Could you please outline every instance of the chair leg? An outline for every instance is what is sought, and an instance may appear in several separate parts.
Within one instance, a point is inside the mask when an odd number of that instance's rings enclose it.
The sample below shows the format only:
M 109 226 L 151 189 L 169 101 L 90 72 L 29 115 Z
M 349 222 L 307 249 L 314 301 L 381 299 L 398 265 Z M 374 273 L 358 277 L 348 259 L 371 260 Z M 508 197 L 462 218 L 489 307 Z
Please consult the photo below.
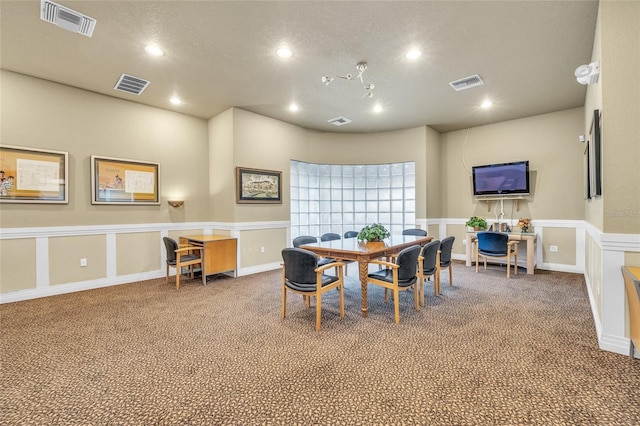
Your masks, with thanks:
M 417 281 L 414 285 L 414 306 L 416 311 L 419 311 L 420 308 L 419 303 L 419 296 L 418 283 Z
M 507 278 L 510 278 L 510 271 L 511 267 L 510 263 L 511 257 L 508 253 L 507 258 Z
M 394 304 L 395 318 L 395 323 L 398 324 L 400 319 L 399 314 L 399 292 L 398 288 L 394 288 L 393 291 Z
M 178 291 L 180 284 L 180 282 L 181 268 L 176 268 L 176 288 Z
M 340 300 L 340 315 L 342 319 L 344 316 L 344 285 L 341 285 L 339 288 Z
M 321 303 L 322 295 L 319 291 L 316 296 L 316 331 L 319 331 L 321 327 Z
M 385 288 L 384 293 L 384 303 L 387 303 L 388 299 L 388 290 L 389 289 Z
M 283 284 L 282 293 L 282 303 L 281 314 L 282 318 L 286 318 L 286 288 Z
M 169 281 L 169 277 L 170 267 L 168 263 L 166 266 L 166 282 L 168 285 Z
M 420 289 L 421 305 L 424 306 L 425 306 L 424 285 L 425 284 L 423 280 L 421 278 L 420 281 Z M 435 292 L 435 288 L 434 286 L 434 290 Z
M 452 276 L 452 264 L 450 264 L 448 268 L 449 268 L 449 275 L 450 283 L 450 287 L 452 287 L 452 281 L 453 283 Z

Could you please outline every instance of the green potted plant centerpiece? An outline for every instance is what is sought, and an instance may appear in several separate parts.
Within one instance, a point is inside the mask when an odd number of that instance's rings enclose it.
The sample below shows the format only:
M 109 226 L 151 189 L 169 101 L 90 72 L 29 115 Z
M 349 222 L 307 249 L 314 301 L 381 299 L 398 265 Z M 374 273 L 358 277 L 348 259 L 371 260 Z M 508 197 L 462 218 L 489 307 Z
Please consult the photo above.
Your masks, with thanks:
M 477 216 L 473 216 L 464 224 L 468 227 L 470 227 L 477 231 L 478 230 L 482 230 L 487 229 L 487 224 L 486 220 L 482 217 Z
M 377 223 L 373 223 L 375 224 L 365 226 L 359 233 L 357 237 L 358 241 L 373 242 L 377 242 L 382 241 L 386 238 L 390 237 L 390 232 L 382 225 Z

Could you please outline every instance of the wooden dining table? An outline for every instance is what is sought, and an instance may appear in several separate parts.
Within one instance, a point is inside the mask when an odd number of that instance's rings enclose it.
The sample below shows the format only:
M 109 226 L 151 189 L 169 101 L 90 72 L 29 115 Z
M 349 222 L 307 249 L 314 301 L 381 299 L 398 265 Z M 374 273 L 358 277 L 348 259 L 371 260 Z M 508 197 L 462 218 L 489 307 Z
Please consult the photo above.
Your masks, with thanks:
M 356 261 L 359 265 L 359 277 L 361 285 L 362 305 L 362 313 L 363 317 L 367 318 L 367 286 L 368 268 L 369 262 L 373 260 L 397 255 L 402 249 L 415 245 L 423 245 L 431 241 L 434 237 L 424 236 L 402 235 L 393 235 L 381 242 L 360 242 L 355 238 L 351 238 L 322 242 L 301 245 L 300 248 L 308 250 L 320 256 L 333 258 L 338 260 L 351 261 Z

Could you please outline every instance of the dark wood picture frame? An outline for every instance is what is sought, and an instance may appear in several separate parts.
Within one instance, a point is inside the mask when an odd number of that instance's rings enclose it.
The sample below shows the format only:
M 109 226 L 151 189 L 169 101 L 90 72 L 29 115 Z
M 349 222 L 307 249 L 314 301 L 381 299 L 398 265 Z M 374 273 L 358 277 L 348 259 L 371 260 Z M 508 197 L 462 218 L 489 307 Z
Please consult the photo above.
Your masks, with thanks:
M 0 170 L 2 175 L 0 179 L 0 203 L 31 203 L 68 204 L 68 152 L 4 145 L 0 145 Z
M 278 171 L 267 170 L 236 167 L 236 202 L 240 204 L 246 203 L 265 204 L 282 204 L 282 172 Z
M 590 129 L 589 152 L 589 188 L 590 198 L 602 195 L 601 168 L 601 114 L 599 109 L 595 109 Z
M 92 204 L 131 205 L 160 205 L 159 184 L 159 163 L 91 155 L 91 178 Z

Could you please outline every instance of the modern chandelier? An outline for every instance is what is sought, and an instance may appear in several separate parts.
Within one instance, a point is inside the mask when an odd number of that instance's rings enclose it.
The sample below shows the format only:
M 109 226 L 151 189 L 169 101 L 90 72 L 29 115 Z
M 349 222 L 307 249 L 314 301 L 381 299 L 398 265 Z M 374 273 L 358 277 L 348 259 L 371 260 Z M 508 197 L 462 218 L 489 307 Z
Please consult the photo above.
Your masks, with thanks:
M 373 98 L 373 91 L 375 88 L 375 84 L 371 83 L 365 83 L 363 78 L 363 74 L 367 69 L 367 62 L 362 61 L 362 62 L 357 63 L 356 68 L 358 72 L 357 77 L 356 75 L 355 80 L 359 80 L 365 90 L 365 94 L 361 97 Z M 321 79 L 322 83 L 323 83 L 327 86 L 333 82 L 335 78 L 353 81 L 354 77 L 352 73 L 348 73 L 344 76 L 340 75 L 334 77 L 324 76 Z

